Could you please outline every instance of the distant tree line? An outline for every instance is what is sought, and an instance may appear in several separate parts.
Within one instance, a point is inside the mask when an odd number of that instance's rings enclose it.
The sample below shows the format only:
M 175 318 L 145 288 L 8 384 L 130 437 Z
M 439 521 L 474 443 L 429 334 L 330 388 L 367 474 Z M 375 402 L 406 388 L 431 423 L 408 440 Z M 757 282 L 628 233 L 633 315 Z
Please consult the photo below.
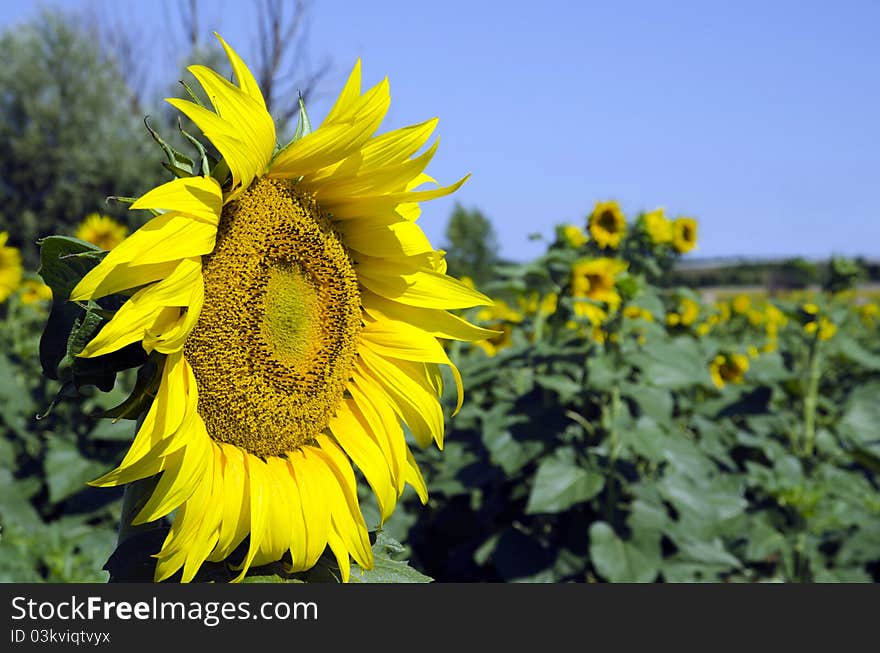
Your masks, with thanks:
M 837 289 L 862 282 L 880 282 L 880 261 L 872 261 L 861 257 L 853 259 L 833 257 L 823 261 L 809 261 L 798 256 L 777 261 L 745 261 L 732 264 L 720 264 L 709 266 L 680 266 L 671 271 L 664 280 L 664 284 L 669 286 L 686 285 L 692 287 L 731 286 L 765 286 L 769 291 L 805 288 L 809 286 L 818 285 L 832 289 Z

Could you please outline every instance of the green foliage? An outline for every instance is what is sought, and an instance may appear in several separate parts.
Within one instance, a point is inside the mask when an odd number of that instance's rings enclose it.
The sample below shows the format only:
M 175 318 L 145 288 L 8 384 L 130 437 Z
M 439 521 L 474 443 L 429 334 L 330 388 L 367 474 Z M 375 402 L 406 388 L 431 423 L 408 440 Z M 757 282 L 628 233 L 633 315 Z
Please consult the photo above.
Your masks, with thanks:
M 471 278 L 478 286 L 486 283 L 492 279 L 494 266 L 498 261 L 498 248 L 497 237 L 490 221 L 477 209 L 468 210 L 456 203 L 446 228 L 446 257 L 450 273 L 456 277 L 466 276 Z
M 93 386 L 83 387 L 76 401 L 70 400 L 76 393 L 58 396 L 62 383 L 43 377 L 38 355 L 40 334 L 47 319 L 48 307 L 40 304 L 24 304 L 16 294 L 3 307 L 3 327 L 0 331 L 0 455 L 0 582 L 101 582 L 108 578 L 102 567 L 116 544 L 120 491 L 92 488 L 85 484 L 109 469 L 119 461 L 132 434 L 132 422 L 99 421 L 92 416 L 120 401 L 130 389 L 130 378 L 123 374 L 105 395 L 97 395 Z
M 10 231 L 10 243 L 22 249 L 26 268 L 35 269 L 37 258 L 36 239 L 60 231 L 73 233 L 73 227 L 89 213 L 98 211 L 126 219 L 125 207 L 105 203 L 105 198 L 124 188 L 131 194 L 140 194 L 156 184 L 162 171 L 151 156 L 150 139 L 141 122 L 141 116 L 131 115 L 127 99 L 129 91 L 115 68 L 103 58 L 97 44 L 71 16 L 45 12 L 33 22 L 0 35 L 4 64 L 0 71 L 0 171 L 0 230 Z
M 516 317 L 486 322 L 510 326 L 510 340 L 489 356 L 481 347 L 452 345 L 451 352 L 462 373 L 467 393 L 464 409 L 449 421 L 445 452 L 418 454 L 432 496 L 426 510 L 413 502 L 391 520 L 400 520 L 413 564 L 440 581 L 780 582 L 877 581 L 880 576 L 880 431 L 877 327 L 863 323 L 847 295 L 821 295 L 710 305 L 685 288 L 663 288 L 651 283 L 651 265 L 636 260 L 616 281 L 621 305 L 596 304 L 608 313 L 599 327 L 573 315 L 570 279 L 572 263 L 588 254 L 589 244 L 575 249 L 555 242 L 538 261 L 504 268 L 505 276 L 487 288 L 509 305 L 524 307 L 529 294 L 557 296 L 555 311 L 524 310 Z M 741 354 L 749 369 L 718 388 L 709 369 L 720 354 Z M 611 256 L 650 257 L 650 250 L 625 244 Z M 806 325 L 823 316 L 837 327 L 821 337 Z M 805 300 L 817 304 L 818 315 L 803 311 Z

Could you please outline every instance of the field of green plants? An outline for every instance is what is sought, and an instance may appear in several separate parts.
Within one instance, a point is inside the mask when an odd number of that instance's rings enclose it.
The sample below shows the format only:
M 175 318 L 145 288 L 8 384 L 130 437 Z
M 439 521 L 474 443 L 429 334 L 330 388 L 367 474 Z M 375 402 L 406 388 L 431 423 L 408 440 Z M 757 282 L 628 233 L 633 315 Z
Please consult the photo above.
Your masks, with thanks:
M 880 320 L 876 298 L 857 292 L 847 265 L 831 266 L 821 291 L 766 295 L 735 294 L 707 303 L 696 290 L 665 283 L 677 260 L 697 242 L 697 222 L 683 218 L 669 220 L 659 210 L 627 220 L 614 203 L 599 203 L 585 222 L 559 226 L 544 255 L 526 264 L 499 266 L 482 289 L 496 300 L 494 308 L 470 311 L 466 317 L 499 333 L 488 342 L 449 344 L 449 354 L 461 370 L 466 390 L 465 405 L 454 418 L 449 395 L 444 449 L 417 453 L 431 497 L 424 507 L 411 492 L 382 530 L 403 545 L 392 552 L 435 581 L 597 582 L 875 582 L 880 580 Z M 122 492 L 85 485 L 120 461 L 132 437 L 135 422 L 97 417 L 126 399 L 136 380 L 124 373 L 102 392 L 87 384 L 78 393 L 63 383 L 71 361 L 60 351 L 56 380 L 47 379 L 40 361 L 40 338 L 49 314 L 51 298 L 31 270 L 1 304 L 0 355 L 0 581 L 105 581 L 104 565 L 115 548 Z M 367 524 L 375 528 L 379 518 L 363 488 Z

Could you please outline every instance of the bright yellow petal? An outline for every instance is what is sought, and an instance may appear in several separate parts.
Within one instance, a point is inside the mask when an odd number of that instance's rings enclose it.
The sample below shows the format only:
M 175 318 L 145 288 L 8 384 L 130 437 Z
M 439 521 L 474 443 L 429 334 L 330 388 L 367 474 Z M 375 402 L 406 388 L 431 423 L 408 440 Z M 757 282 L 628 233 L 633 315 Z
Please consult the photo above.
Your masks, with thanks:
M 330 421 L 329 426 L 334 438 L 362 472 L 377 498 L 383 521 L 392 514 L 397 499 L 397 495 L 385 457 L 380 449 L 370 436 L 370 426 L 363 421 L 355 407 L 351 405 L 352 400 L 345 400 L 338 410 L 336 415 Z
M 222 454 L 222 483 L 215 496 L 217 503 L 216 509 L 221 513 L 218 540 L 214 551 L 209 555 L 208 560 L 218 562 L 229 556 L 248 534 L 250 527 L 250 498 L 243 452 L 234 446 L 219 442 L 220 450 Z
M 426 201 L 446 196 L 453 193 L 465 183 L 470 175 L 468 175 L 452 185 L 429 190 L 413 191 L 404 191 L 366 196 L 361 196 L 347 200 L 339 200 L 326 203 L 326 207 L 332 214 L 334 220 L 341 220 L 367 217 L 373 215 L 381 215 L 401 204 Z
M 444 349 L 434 337 L 409 323 L 386 319 L 380 320 L 367 320 L 360 334 L 362 344 L 381 356 L 410 361 L 442 364 L 449 367 L 454 377 L 457 388 L 457 405 L 454 412 L 460 410 L 463 400 L 463 383 L 458 369 L 449 359 Z
M 426 504 L 428 500 L 428 492 L 426 483 L 415 459 L 411 451 L 407 448 L 407 471 L 406 482 L 414 488 L 418 495 L 422 504 Z
M 367 313 L 377 319 L 391 319 L 409 323 L 438 338 L 468 341 L 477 341 L 487 339 L 499 334 L 499 331 L 482 328 L 471 324 L 459 317 L 441 309 L 433 309 L 408 306 L 389 300 L 365 289 L 362 293 L 362 302 Z
M 223 203 L 222 190 L 218 182 L 210 177 L 197 176 L 188 178 L 179 178 L 161 185 L 151 190 L 142 196 L 130 206 L 130 210 L 141 209 L 152 209 L 177 212 L 182 215 L 198 218 L 216 226 L 219 220 Z
M 233 48 L 231 48 L 223 38 L 215 32 L 215 36 L 220 42 L 226 53 L 239 86 L 246 94 L 258 102 L 262 108 L 266 108 L 265 101 L 258 84 L 256 80 L 246 65 Z
M 374 383 L 382 390 L 391 405 L 407 425 L 419 444 L 424 447 L 433 440 L 442 444 L 443 428 L 443 414 L 434 389 L 428 382 L 424 372 L 424 365 L 407 361 L 399 361 L 391 362 L 368 349 L 364 348 L 353 376 L 362 375 L 365 383 Z
M 383 217 L 360 220 L 350 220 L 337 223 L 336 228 L 343 236 L 345 244 L 352 249 L 373 257 L 394 257 L 418 255 L 434 251 L 431 244 L 419 226 L 415 223 L 404 220 L 393 220 Z
M 199 483 L 204 482 L 207 468 L 213 464 L 211 442 L 201 418 L 197 415 L 188 423 L 180 427 L 190 432 L 189 442 L 187 446 L 172 453 L 168 458 L 168 463 L 164 472 L 150 498 L 132 523 L 135 525 L 153 521 L 167 514 L 179 506 L 191 496 Z
M 413 267 L 408 265 L 363 255 L 356 258 L 359 281 L 368 289 L 376 294 L 399 303 L 411 306 L 436 309 L 453 309 L 492 305 L 492 300 L 449 276 L 429 269 Z
M 182 259 L 172 274 L 163 280 L 140 290 L 127 300 L 112 318 L 78 355 L 82 357 L 94 357 L 117 350 L 126 345 L 142 340 L 154 324 L 162 309 L 169 306 L 183 307 L 192 300 L 194 286 L 201 283 L 201 259 Z
M 248 453 L 244 453 L 245 475 L 250 502 L 250 536 L 249 547 L 244 559 L 238 567 L 241 573 L 231 582 L 239 582 L 243 579 L 258 553 L 266 533 L 269 510 L 267 493 L 268 481 L 268 470 L 266 462 Z
M 84 277 L 71 292 L 70 300 L 77 301 L 99 298 L 125 290 L 151 283 L 168 275 L 178 264 L 179 260 L 208 254 L 214 249 L 216 237 L 216 227 L 177 213 L 167 213 L 151 220 L 108 253 L 101 262 Z
M 390 102 L 387 78 L 355 101 L 336 119 L 324 122 L 319 129 L 291 144 L 277 154 L 271 165 L 269 176 L 294 179 L 305 176 L 308 183 L 308 175 L 312 172 L 338 162 L 359 149 L 376 130 L 387 112 Z

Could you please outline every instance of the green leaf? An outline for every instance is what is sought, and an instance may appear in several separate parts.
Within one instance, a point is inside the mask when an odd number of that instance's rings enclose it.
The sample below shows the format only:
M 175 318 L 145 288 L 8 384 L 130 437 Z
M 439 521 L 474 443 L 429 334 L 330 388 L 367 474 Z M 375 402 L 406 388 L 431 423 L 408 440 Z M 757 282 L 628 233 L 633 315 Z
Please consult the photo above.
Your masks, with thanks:
M 621 431 L 621 440 L 623 444 L 631 449 L 635 454 L 653 462 L 659 462 L 664 460 L 667 444 L 671 437 L 665 433 L 658 423 L 649 417 L 643 416 L 637 420 L 632 427 Z
M 57 503 L 74 494 L 88 487 L 86 482 L 99 476 L 106 471 L 106 465 L 85 458 L 73 443 L 54 436 L 48 443 L 48 447 L 44 465 L 44 473 L 49 489 L 49 498 L 51 503 Z
M 525 511 L 528 514 L 563 512 L 572 506 L 590 499 L 599 493 L 604 486 L 605 480 L 601 474 L 555 459 L 545 459 L 539 465 Z
M 875 445 L 880 444 L 880 384 L 872 383 L 856 388 L 849 397 L 844 415 L 839 424 L 840 430 L 846 430 L 855 442 L 864 445 Z M 874 450 L 875 454 L 880 453 L 880 450 Z
M 560 374 L 537 374 L 534 379 L 538 385 L 553 391 L 558 395 L 560 403 L 567 404 L 576 399 L 583 390 L 582 386 L 569 378 Z
M 405 549 L 401 544 L 380 531 L 373 546 L 374 565 L 372 570 L 361 570 L 355 565 L 352 570 L 349 582 L 364 583 L 431 583 L 433 579 L 410 567 L 406 561 L 398 559 Z
M 600 575 L 610 582 L 635 583 L 648 583 L 654 581 L 659 571 L 661 560 L 659 545 L 646 538 L 639 542 L 639 546 L 633 543 L 622 540 L 607 523 L 599 521 L 592 524 L 589 530 L 591 561 Z
M 68 301 L 71 290 L 107 253 L 95 246 L 79 239 L 61 236 L 50 236 L 40 241 L 41 253 L 41 265 L 38 272 L 53 293 L 52 307 L 40 341 L 40 360 L 44 374 L 50 379 L 59 379 L 59 365 L 68 353 L 68 338 L 77 320 L 84 311 L 78 306 Z
M 634 401 L 642 414 L 662 423 L 671 419 L 673 408 L 673 394 L 668 390 L 645 384 L 624 383 L 620 386 L 622 395 Z
M 707 364 L 697 344 L 692 339 L 681 337 L 667 343 L 657 342 L 647 349 L 632 356 L 632 363 L 641 368 L 643 379 L 649 380 L 651 384 L 657 387 L 672 389 L 681 389 L 697 385 L 708 385 L 710 379 Z

